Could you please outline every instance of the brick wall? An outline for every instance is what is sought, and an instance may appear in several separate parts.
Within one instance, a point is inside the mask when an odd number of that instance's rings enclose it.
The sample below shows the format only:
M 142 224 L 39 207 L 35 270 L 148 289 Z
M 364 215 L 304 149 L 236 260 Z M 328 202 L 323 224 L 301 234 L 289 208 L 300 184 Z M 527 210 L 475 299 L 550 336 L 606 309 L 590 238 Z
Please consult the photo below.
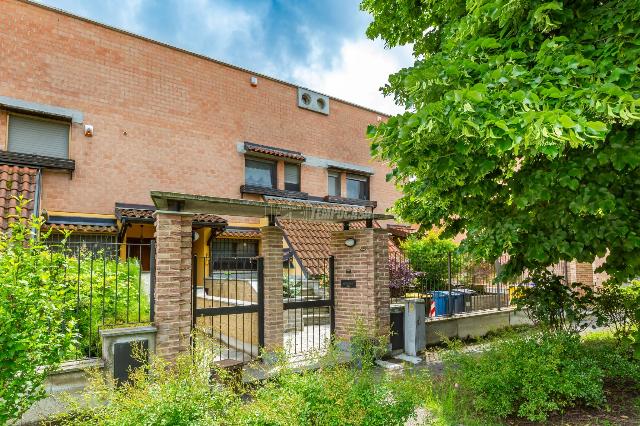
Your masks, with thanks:
M 73 124 L 70 142 L 70 157 L 76 161 L 77 167 L 72 179 L 65 173 L 45 171 L 43 178 L 43 208 L 50 210 L 112 214 L 115 202 L 150 204 L 149 190 L 174 191 L 234 198 L 240 198 L 239 188 L 244 179 L 244 156 L 237 152 L 236 143 L 246 141 L 301 151 L 307 155 L 373 167 L 376 171 L 371 180 L 371 197 L 379 202 L 379 211 L 387 207 L 399 196 L 393 184 L 385 182 L 386 166 L 371 161 L 365 133 L 367 125 L 378 121 L 378 113 L 332 99 L 329 116 L 297 108 L 296 87 L 260 76 L 257 88 L 250 85 L 251 73 L 41 7 L 17 0 L 2 0 L 2 17 L 0 21 L 0 43 L 2 54 L 0 65 L 0 95 L 82 111 L 85 123 L 94 125 L 94 137 L 84 137 L 82 124 Z M 327 195 L 326 169 L 302 166 L 302 189 L 314 195 Z M 6 133 L 5 121 L 0 113 L 0 142 Z
M 283 233 L 281 228 L 274 226 L 266 226 L 261 228 L 261 241 L 262 255 L 264 263 L 264 346 L 266 350 L 270 351 L 282 348 L 284 336 L 283 333 L 284 328 L 283 313 L 283 286 L 282 282 L 283 276 L 283 242 Z
M 189 346 L 192 316 L 191 298 L 192 294 L 191 281 L 192 243 L 192 216 L 186 215 L 157 212 L 155 216 L 156 234 L 156 273 L 155 296 L 155 324 L 158 329 L 156 344 L 158 355 L 170 360 L 174 358 L 180 352 L 188 350 Z
M 335 334 L 338 339 L 349 339 L 355 329 L 357 322 L 361 321 L 364 326 L 374 334 L 383 335 L 388 334 L 390 325 L 390 297 L 388 283 L 388 233 L 382 229 L 361 229 L 336 232 L 332 234 L 331 251 L 335 258 Z M 341 280 L 356 280 L 356 288 L 341 288 Z M 343 242 L 349 238 L 356 238 L 356 245 L 348 248 Z

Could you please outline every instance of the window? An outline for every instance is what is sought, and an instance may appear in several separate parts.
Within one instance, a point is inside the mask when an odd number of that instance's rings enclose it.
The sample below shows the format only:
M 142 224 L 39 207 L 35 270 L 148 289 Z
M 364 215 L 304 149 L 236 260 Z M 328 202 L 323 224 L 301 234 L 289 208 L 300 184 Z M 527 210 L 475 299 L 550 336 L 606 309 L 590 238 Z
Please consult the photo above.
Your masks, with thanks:
M 246 239 L 222 239 L 213 239 L 211 243 L 211 267 L 215 270 L 250 270 L 256 268 L 256 262 L 251 259 L 258 255 L 259 241 Z
M 68 158 L 70 124 L 65 122 L 14 114 L 10 114 L 8 128 L 8 151 L 21 153 L 30 154 L 61 158 Z
M 370 199 L 369 198 L 369 180 L 367 176 L 358 175 L 352 174 L 347 174 L 347 198 L 366 200 Z
M 245 161 L 245 185 L 253 185 L 265 187 L 276 188 L 276 162 L 271 161 L 252 159 L 247 158 Z
M 285 179 L 284 180 L 285 190 L 292 191 L 300 191 L 300 165 L 291 163 L 285 163 L 284 170 Z
M 341 197 L 341 177 L 340 173 L 334 172 L 328 172 L 328 194 L 332 196 Z

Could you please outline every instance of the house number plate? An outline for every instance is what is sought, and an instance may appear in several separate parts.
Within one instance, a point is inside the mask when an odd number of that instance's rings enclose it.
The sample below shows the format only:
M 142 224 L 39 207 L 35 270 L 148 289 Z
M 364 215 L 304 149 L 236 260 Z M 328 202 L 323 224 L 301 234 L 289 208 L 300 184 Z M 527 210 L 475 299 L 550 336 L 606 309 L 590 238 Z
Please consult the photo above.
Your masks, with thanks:
M 347 279 L 345 280 L 341 280 L 341 287 L 344 288 L 356 288 L 356 280 Z

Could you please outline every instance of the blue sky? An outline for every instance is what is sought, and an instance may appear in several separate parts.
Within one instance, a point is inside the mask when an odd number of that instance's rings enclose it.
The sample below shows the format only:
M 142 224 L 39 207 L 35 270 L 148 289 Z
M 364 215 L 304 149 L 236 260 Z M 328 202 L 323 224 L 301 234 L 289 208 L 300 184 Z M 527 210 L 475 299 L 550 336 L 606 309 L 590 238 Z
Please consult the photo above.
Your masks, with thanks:
M 382 111 L 392 113 L 401 111 L 390 98 L 384 98 L 378 89 L 386 82 L 389 74 L 412 63 L 410 48 L 383 49 L 383 42 L 367 40 L 364 33 L 370 17 L 358 9 L 359 0 L 313 0 L 305 1 L 283 0 L 71 0 L 40 0 L 40 2 L 94 20 L 236 65 L 317 90 L 324 93 Z

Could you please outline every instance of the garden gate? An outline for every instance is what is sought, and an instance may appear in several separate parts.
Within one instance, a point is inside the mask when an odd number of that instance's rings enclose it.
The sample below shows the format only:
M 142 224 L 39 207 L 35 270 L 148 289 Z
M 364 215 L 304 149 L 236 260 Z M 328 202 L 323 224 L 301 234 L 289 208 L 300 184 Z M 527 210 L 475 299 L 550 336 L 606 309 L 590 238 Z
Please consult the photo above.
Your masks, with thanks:
M 325 258 L 309 259 L 296 263 L 293 258 L 285 261 L 283 273 L 283 289 L 284 341 L 285 349 L 291 354 L 299 354 L 326 349 L 334 332 L 335 326 L 334 297 L 334 257 L 330 256 Z
M 195 332 L 193 344 L 206 344 L 215 361 L 229 359 L 246 362 L 258 356 L 260 347 L 264 347 L 264 272 L 263 257 L 200 257 L 194 256 L 192 268 L 192 292 L 193 311 L 192 328 Z

